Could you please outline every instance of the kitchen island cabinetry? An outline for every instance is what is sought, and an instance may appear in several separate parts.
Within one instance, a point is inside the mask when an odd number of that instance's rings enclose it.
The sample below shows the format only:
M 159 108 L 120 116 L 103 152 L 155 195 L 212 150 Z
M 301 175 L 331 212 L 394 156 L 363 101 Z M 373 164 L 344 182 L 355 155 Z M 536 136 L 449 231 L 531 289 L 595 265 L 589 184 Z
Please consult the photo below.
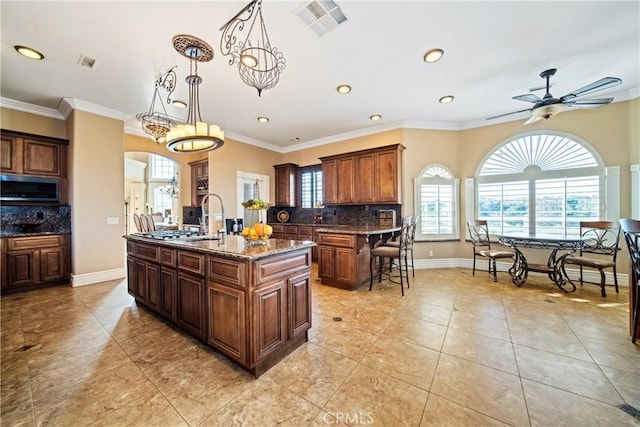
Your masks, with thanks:
M 401 204 L 401 196 L 402 152 L 405 148 L 400 144 L 388 146 L 320 158 L 322 163 L 324 204 L 328 205 L 339 204 Z
M 2 293 L 25 290 L 57 284 L 68 283 L 70 276 L 70 239 L 68 234 L 46 234 L 3 238 L 1 247 L 2 267 Z
M 380 241 L 384 241 L 392 237 L 394 233 L 400 231 L 399 227 L 380 228 L 362 227 L 337 227 L 333 228 L 320 228 L 316 230 L 318 247 L 318 273 L 322 284 L 349 290 L 355 290 L 365 283 L 369 283 L 370 275 L 369 269 L 370 255 L 370 249 Z
M 311 325 L 311 283 L 310 278 L 312 242 L 269 239 L 266 245 L 247 246 L 243 239 L 237 236 L 228 236 L 225 244 L 215 240 L 187 240 L 158 241 L 138 236 L 126 235 L 129 267 L 129 292 L 143 305 L 172 321 L 180 328 L 208 344 L 248 370 L 257 377 L 307 340 L 307 332 Z M 154 264 L 159 272 L 158 304 L 151 303 L 148 290 L 145 298 L 139 291 L 141 281 L 138 275 L 152 269 L 148 264 Z M 156 261 L 151 261 L 150 250 L 157 247 Z M 175 252 L 175 266 L 169 262 L 171 251 Z M 141 274 L 146 275 L 144 289 L 149 288 L 148 273 Z M 166 257 L 160 257 L 164 250 Z

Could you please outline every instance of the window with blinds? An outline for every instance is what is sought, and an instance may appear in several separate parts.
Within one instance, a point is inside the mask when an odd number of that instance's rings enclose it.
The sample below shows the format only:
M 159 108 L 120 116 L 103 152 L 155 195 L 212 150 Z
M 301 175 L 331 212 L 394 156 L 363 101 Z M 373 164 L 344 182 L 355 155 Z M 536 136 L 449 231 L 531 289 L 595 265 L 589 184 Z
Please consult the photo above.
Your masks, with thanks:
M 314 165 L 314 166 L 301 167 L 301 198 L 302 208 L 314 208 L 323 204 L 323 199 L 322 195 L 323 191 L 322 184 L 322 172 L 321 165 Z
M 419 177 L 415 179 L 415 206 L 418 225 L 416 232 L 417 239 L 428 240 L 438 240 L 458 238 L 457 226 L 458 198 L 458 180 L 454 179 L 450 171 L 441 165 L 431 165 L 426 167 Z
M 603 218 L 604 166 L 585 145 L 563 136 L 544 134 L 532 134 L 510 141 L 492 153 L 481 166 L 477 186 L 477 217 L 488 221 L 489 228 L 492 234 L 530 234 L 568 236 L 580 235 L 579 222 Z

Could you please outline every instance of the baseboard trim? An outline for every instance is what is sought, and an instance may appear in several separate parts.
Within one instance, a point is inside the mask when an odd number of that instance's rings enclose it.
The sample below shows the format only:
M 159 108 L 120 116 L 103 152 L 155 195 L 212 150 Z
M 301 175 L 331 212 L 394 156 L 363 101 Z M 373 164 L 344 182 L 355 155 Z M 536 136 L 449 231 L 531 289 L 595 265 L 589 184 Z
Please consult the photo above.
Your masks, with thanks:
M 118 268 L 116 269 L 108 270 L 90 273 L 82 274 L 71 275 L 71 287 L 77 287 L 84 286 L 94 284 L 112 280 L 121 279 L 126 277 L 126 268 Z
M 415 269 L 453 268 L 460 268 L 473 269 L 473 260 L 464 258 L 447 258 L 445 259 L 430 259 L 414 260 Z M 600 283 L 600 275 L 597 270 L 589 269 L 584 269 L 583 276 L 584 281 Z M 618 273 L 618 285 L 628 287 L 629 279 L 628 274 Z M 512 265 L 511 263 L 501 262 L 497 262 L 496 265 L 498 272 L 507 272 Z M 580 269 L 566 269 L 567 273 L 571 279 L 579 281 L 580 273 Z M 477 260 L 476 265 L 476 270 L 484 271 L 488 271 L 488 262 L 484 260 Z M 605 273 L 606 284 L 613 285 L 614 281 L 613 273 L 609 271 Z M 543 273 L 530 272 L 531 276 L 547 276 Z

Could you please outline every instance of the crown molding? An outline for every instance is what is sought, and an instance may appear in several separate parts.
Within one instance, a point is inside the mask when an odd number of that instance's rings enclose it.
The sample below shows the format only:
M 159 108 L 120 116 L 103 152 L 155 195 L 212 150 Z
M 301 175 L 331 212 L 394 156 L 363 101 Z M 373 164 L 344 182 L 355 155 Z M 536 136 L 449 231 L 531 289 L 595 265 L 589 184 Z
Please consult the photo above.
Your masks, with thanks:
M 46 107 L 44 107 L 28 103 L 7 98 L 1 97 L 0 100 L 0 106 L 6 108 L 42 116 L 60 120 L 65 120 L 65 118 L 58 110 Z
M 60 103 L 58 109 L 64 116 L 66 120 L 71 113 L 72 110 L 78 110 L 123 121 L 128 120 L 131 116 L 118 110 L 113 109 L 85 101 L 75 98 L 70 98 L 64 97 Z

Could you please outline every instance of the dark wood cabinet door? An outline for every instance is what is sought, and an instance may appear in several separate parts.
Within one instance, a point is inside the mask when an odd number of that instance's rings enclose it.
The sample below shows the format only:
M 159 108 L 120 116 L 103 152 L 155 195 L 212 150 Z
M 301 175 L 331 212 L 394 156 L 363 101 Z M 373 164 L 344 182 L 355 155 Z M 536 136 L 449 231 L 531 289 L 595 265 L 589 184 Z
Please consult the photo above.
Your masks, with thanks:
M 381 203 L 387 202 L 390 203 L 399 203 L 398 184 L 399 180 L 401 179 L 398 174 L 398 151 L 396 150 L 378 153 L 376 156 L 376 167 L 377 177 L 375 181 L 377 182 L 377 191 L 376 200 Z
M 129 255 L 127 258 L 127 288 L 128 292 L 131 296 L 136 297 L 137 295 L 137 273 L 136 260 L 134 256 Z
M 245 291 L 212 282 L 208 282 L 207 288 L 208 325 L 207 342 L 233 359 L 242 363 L 246 363 L 247 348 L 246 344 L 247 322 L 245 312 Z
M 147 282 L 146 286 L 147 292 L 147 297 L 146 301 L 147 305 L 156 311 L 159 311 L 160 307 L 161 291 L 161 269 L 159 265 L 150 263 L 147 263 L 146 268 L 146 272 Z
M 177 319 L 177 271 L 172 268 L 166 268 L 162 267 L 160 273 L 160 308 L 159 306 L 160 313 L 174 321 L 178 320 Z
M 136 272 L 135 276 L 136 280 L 136 286 L 135 284 L 137 298 L 146 303 L 147 301 L 147 262 L 138 260 L 136 260 Z
M 353 248 L 339 248 L 335 248 L 335 280 L 347 284 L 351 284 L 356 282 L 356 260 Z
M 24 138 L 24 173 L 31 175 L 62 177 L 62 157 L 63 145 L 55 143 L 50 143 L 32 139 Z
M 67 271 L 66 252 L 64 247 L 57 247 L 53 248 L 40 249 L 40 281 L 45 282 L 64 279 L 67 275 Z
M 287 340 L 286 319 L 286 287 L 285 282 L 281 281 L 255 290 L 253 294 L 253 311 L 254 315 L 253 326 L 253 338 L 254 358 L 253 362 L 259 361 L 277 349 Z
M 376 186 L 375 154 L 366 154 L 355 157 L 355 170 L 356 174 L 355 185 L 356 190 L 355 195 L 355 201 L 358 203 L 372 203 L 376 201 L 376 194 L 375 190 Z
M 7 258 L 8 273 L 7 271 L 8 281 L 7 286 L 8 288 L 25 286 L 37 284 L 40 280 L 40 274 L 39 270 L 40 262 L 40 250 L 26 250 L 24 251 L 8 253 Z
M 298 169 L 298 165 L 292 164 L 274 165 L 275 173 L 275 205 L 279 207 L 296 207 L 296 186 Z
M 177 322 L 183 328 L 199 338 L 205 339 L 205 317 L 204 313 L 205 307 L 204 301 L 205 293 L 205 279 L 203 278 L 179 272 L 177 280 L 178 305 L 177 308 Z
M 325 204 L 338 204 L 338 189 L 337 168 L 337 164 L 335 160 L 322 161 L 323 185 L 323 196 Z
M 312 313 L 311 312 L 311 284 L 309 274 L 305 274 L 288 279 L 287 288 L 288 297 L 289 339 L 306 332 L 311 326 Z
M 329 279 L 334 279 L 335 275 L 335 260 L 334 253 L 335 251 L 333 247 L 320 245 L 318 247 L 318 274 L 320 278 Z
M 337 159 L 337 203 L 353 203 L 355 200 L 355 184 L 354 180 L 355 176 L 355 163 L 353 157 Z
M 9 173 L 14 174 L 21 173 L 22 153 L 21 147 L 18 146 L 18 137 L 8 136 L 3 134 L 0 138 L 0 169 L 2 173 Z

